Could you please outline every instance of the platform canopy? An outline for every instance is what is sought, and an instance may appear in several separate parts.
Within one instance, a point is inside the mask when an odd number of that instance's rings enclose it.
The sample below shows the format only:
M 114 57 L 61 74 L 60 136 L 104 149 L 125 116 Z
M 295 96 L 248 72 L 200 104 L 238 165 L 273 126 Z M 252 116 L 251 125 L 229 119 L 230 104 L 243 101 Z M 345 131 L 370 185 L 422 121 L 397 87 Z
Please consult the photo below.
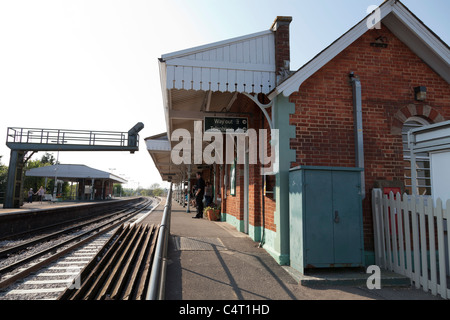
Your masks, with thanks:
M 276 84 L 275 42 L 273 29 L 265 31 L 167 54 L 162 55 L 159 60 L 160 70 L 160 77 L 169 142 L 171 133 L 178 128 L 187 129 L 193 133 L 193 120 L 203 120 L 206 115 L 223 114 L 228 113 L 240 94 L 244 93 L 249 94 L 268 93 L 274 89 Z
M 275 31 L 273 27 L 264 31 L 188 49 L 162 55 L 159 61 L 161 83 L 167 132 L 162 135 L 146 138 L 147 148 L 164 180 L 174 176 L 174 170 L 190 172 L 193 176 L 199 167 L 181 165 L 176 168 L 170 165 L 170 150 L 178 143 L 171 141 L 171 134 L 177 129 L 187 129 L 194 137 L 194 121 L 204 121 L 205 117 L 246 117 L 253 116 L 237 112 L 233 105 L 243 105 L 250 95 L 267 94 L 275 88 L 277 80 L 275 48 Z M 164 150 L 159 150 L 158 145 L 162 144 L 164 139 Z
M 76 179 L 96 179 L 110 180 L 114 183 L 127 183 L 127 180 L 120 177 L 111 173 L 92 168 L 85 165 L 63 164 L 57 164 L 59 165 L 48 166 L 30 169 L 31 170 L 26 171 L 25 175 L 31 177 L 57 177 L 57 179 L 62 180 L 72 181 Z
M 147 149 L 154 162 L 156 167 L 160 174 L 163 181 L 167 181 L 176 182 L 184 181 L 189 175 L 192 176 L 197 172 L 202 170 L 202 165 L 192 164 L 190 167 L 185 165 L 177 165 L 171 162 L 171 144 L 166 133 L 150 136 L 152 137 L 145 138 Z

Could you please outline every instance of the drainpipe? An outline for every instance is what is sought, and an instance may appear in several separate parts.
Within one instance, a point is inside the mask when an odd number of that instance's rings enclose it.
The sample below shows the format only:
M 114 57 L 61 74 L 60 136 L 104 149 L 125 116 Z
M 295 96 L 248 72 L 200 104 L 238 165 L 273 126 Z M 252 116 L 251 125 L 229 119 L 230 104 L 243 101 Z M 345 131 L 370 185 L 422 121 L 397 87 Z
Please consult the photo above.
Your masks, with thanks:
M 362 102 L 361 85 L 359 77 L 355 76 L 352 71 L 349 75 L 353 91 L 353 107 L 354 119 L 355 141 L 356 166 L 360 168 L 364 169 L 364 154 L 363 134 L 362 111 Z M 363 200 L 365 197 L 365 181 L 364 170 L 361 173 L 361 194 Z

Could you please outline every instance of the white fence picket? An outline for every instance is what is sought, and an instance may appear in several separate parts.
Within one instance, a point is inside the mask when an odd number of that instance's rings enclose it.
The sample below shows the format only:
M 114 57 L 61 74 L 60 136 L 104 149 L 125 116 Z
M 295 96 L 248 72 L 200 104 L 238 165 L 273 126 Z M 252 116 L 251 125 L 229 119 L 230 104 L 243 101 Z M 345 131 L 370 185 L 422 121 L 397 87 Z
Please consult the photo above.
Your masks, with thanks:
M 419 244 L 418 223 L 416 211 L 416 203 L 415 199 L 410 202 L 411 221 L 413 240 L 413 258 L 414 262 L 412 266 L 413 268 L 413 280 L 415 284 L 416 288 L 420 288 L 420 257 Z
M 383 216 L 385 231 L 385 238 L 387 250 L 387 253 L 383 256 L 385 256 L 386 266 L 388 270 L 393 271 L 392 262 L 392 258 L 391 260 L 392 255 L 391 240 L 389 226 L 389 206 L 387 194 L 383 196 L 384 212 L 384 216 Z
M 437 295 L 437 283 L 436 262 L 436 257 L 435 232 L 435 223 L 433 211 L 433 206 L 427 206 L 426 209 L 428 217 L 429 241 L 430 263 L 430 288 L 433 295 Z
M 426 242 L 427 238 L 427 233 L 425 227 L 425 212 L 424 201 L 423 197 L 419 197 L 419 204 L 417 211 L 419 215 L 419 230 L 420 238 L 421 260 L 421 270 L 420 279 L 421 279 L 420 283 L 423 287 L 424 291 L 428 292 L 428 273 L 427 250 L 427 246 Z
M 450 250 L 450 237 L 446 237 L 445 230 L 450 230 L 450 200 L 447 201 L 445 210 L 443 210 L 441 199 L 437 199 L 435 207 L 431 198 L 425 201 L 424 197 L 416 197 L 398 194 L 382 195 L 381 189 L 374 189 L 372 193 L 373 214 L 375 238 L 375 256 L 377 265 L 383 268 L 388 269 L 409 277 L 415 286 L 435 295 L 439 294 L 443 299 L 450 299 L 450 291 L 447 287 L 447 268 L 449 264 Z
M 445 255 L 444 235 L 443 226 L 442 202 L 439 198 L 436 202 L 437 231 L 438 231 L 437 235 L 438 239 L 438 246 L 439 268 L 439 284 L 438 291 L 443 298 L 447 298 L 446 281 Z
M 395 205 L 395 201 L 393 192 L 390 192 L 388 203 L 389 207 L 388 212 L 390 216 L 390 227 L 392 243 L 392 247 L 393 263 L 392 270 L 395 272 L 399 272 L 398 267 L 398 254 L 397 233 L 397 226 L 396 219 L 397 209 Z
M 402 206 L 404 210 L 405 226 L 404 231 L 405 229 L 405 242 L 407 266 L 406 265 L 405 275 L 410 278 L 412 279 L 412 265 L 411 242 L 411 236 L 410 229 L 411 231 L 410 224 L 409 213 L 408 196 L 404 193 L 403 198 Z
M 444 212 L 443 213 L 447 222 L 447 239 L 448 243 L 447 244 L 448 252 L 447 256 L 450 260 L 450 238 L 448 233 L 450 230 L 450 198 L 446 203 L 446 211 Z M 448 288 L 446 291 L 446 296 L 449 297 L 450 297 L 450 291 Z M 447 263 L 450 263 L 450 261 L 447 261 Z
M 448 199 L 446 205 L 445 209 L 446 208 L 445 212 L 443 211 L 442 213 L 447 221 L 447 249 L 448 247 L 447 257 L 450 259 L 450 237 L 449 237 L 448 233 L 450 230 L 450 199 Z M 450 291 L 448 288 L 446 293 L 448 299 L 450 296 Z M 450 264 L 450 260 L 449 261 L 447 261 L 447 266 Z
M 374 195 L 372 199 L 372 204 L 373 220 L 374 234 L 381 235 L 382 233 L 381 216 L 380 212 L 381 208 L 381 189 L 374 189 Z M 382 260 L 382 255 L 384 251 L 382 248 L 384 248 L 384 242 L 383 237 L 379 236 L 375 238 L 375 262 L 379 267 L 384 267 L 384 264 Z
M 405 212 L 407 213 L 402 205 L 402 200 L 400 194 L 397 194 L 395 203 L 397 210 L 398 235 L 399 245 L 399 255 L 400 260 L 399 273 L 405 275 L 406 273 L 405 259 L 404 234 L 403 223 L 403 219 Z

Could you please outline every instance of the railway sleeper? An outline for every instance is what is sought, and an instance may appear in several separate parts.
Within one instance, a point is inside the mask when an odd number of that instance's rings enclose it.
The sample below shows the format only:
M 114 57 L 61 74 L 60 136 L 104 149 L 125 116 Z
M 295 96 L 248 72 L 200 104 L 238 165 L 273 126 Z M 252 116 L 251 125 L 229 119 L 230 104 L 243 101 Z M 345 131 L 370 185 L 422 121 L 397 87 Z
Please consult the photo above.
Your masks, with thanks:
M 151 267 L 154 256 L 159 227 L 158 225 L 135 225 L 125 224 L 120 227 L 105 246 L 80 273 L 80 278 L 75 280 L 79 287 L 73 285 L 65 290 L 58 298 L 60 300 L 140 300 L 144 299 L 151 270 Z

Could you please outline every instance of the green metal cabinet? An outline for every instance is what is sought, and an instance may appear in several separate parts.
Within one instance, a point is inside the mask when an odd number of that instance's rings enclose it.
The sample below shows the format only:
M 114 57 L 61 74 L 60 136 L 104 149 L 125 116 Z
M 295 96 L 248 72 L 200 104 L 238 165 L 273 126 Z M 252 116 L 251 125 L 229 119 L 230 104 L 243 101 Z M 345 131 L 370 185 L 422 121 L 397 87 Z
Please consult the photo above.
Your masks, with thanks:
M 358 168 L 324 167 L 314 167 L 300 166 L 290 170 L 289 176 L 290 230 L 290 258 L 292 267 L 303 273 L 306 268 L 354 267 L 363 266 L 364 257 L 361 186 L 361 181 L 360 177 L 362 169 Z

